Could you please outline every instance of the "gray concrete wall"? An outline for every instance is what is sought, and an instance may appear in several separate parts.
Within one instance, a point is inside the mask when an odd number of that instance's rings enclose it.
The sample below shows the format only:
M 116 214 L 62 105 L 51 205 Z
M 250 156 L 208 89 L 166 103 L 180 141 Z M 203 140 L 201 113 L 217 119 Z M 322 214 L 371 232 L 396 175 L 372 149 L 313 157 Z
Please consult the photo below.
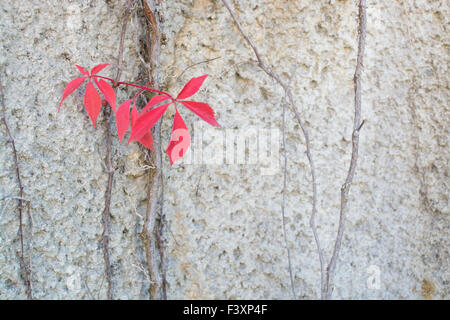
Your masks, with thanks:
M 359 165 L 351 191 L 343 246 L 336 272 L 334 297 L 355 299 L 378 298 L 406 299 L 425 298 L 449 298 L 448 111 L 448 25 L 449 9 L 447 1 L 381 1 L 368 1 L 367 41 L 364 67 L 362 116 L 366 122 L 361 133 Z M 113 76 L 123 11 L 122 1 L 0 1 L 0 74 L 4 87 L 8 121 L 17 145 L 26 199 L 30 200 L 33 223 L 31 243 L 34 297 L 49 299 L 104 299 L 106 295 L 102 247 L 102 215 L 107 174 L 103 164 L 105 149 L 104 120 L 101 116 L 95 130 L 83 109 L 82 90 L 67 99 L 59 114 L 56 109 L 65 85 L 77 74 L 74 64 L 90 67 L 100 62 L 113 64 L 103 74 Z M 205 165 L 180 162 L 171 167 L 164 154 L 164 239 L 167 261 L 168 298 L 292 299 L 281 222 L 282 170 L 263 176 L 259 165 Z M 318 230 L 326 255 L 330 255 L 337 228 L 340 186 L 345 178 L 350 158 L 353 115 L 353 76 L 356 60 L 356 2 L 352 0 L 334 1 L 251 0 L 234 2 L 235 11 L 268 63 L 286 79 L 298 59 L 298 69 L 292 84 L 294 97 L 310 131 L 318 178 Z M 283 91 L 251 62 L 253 53 L 240 36 L 220 0 L 165 0 L 159 8 L 163 21 L 162 70 L 165 87 L 174 94 L 192 77 L 207 73 L 211 76 L 194 99 L 211 104 L 223 129 L 281 128 Z M 114 135 L 113 146 L 116 171 L 112 194 L 111 251 L 115 299 L 147 299 L 148 281 L 139 236 L 146 197 L 146 179 L 142 153 L 136 144 L 120 143 Z M 320 294 L 319 262 L 309 223 L 312 196 L 304 140 L 291 111 L 287 112 L 288 185 L 286 207 L 288 243 L 291 251 L 297 299 L 317 299 Z M 18 194 L 12 155 L 3 126 L 0 135 L 0 299 L 26 298 L 16 254 L 19 248 L 17 204 L 7 198 Z M 126 36 L 122 79 L 136 81 L 140 65 L 135 40 L 138 31 L 131 22 Z M 198 135 L 195 116 L 182 109 L 183 116 L 193 136 Z M 167 146 L 172 126 L 169 115 L 163 122 L 163 147 Z M 188 65 L 217 57 L 221 58 L 191 68 L 178 77 Z M 118 99 L 123 101 L 135 91 L 121 88 Z M 379 275 L 379 282 L 373 287 L 366 283 Z

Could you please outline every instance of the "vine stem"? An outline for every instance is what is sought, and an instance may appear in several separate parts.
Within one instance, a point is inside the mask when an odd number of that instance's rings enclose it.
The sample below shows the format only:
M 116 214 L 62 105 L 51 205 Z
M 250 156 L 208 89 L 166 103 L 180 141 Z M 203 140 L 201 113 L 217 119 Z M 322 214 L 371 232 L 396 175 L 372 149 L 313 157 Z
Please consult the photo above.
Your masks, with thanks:
M 154 150 L 153 155 L 148 151 L 149 156 L 153 158 L 155 167 L 154 172 L 149 172 L 149 184 L 146 214 L 142 233 L 142 237 L 146 255 L 147 263 L 147 268 L 152 281 L 149 288 L 149 293 L 150 299 L 155 299 L 159 291 L 163 300 L 167 299 L 165 268 L 164 267 L 164 250 L 160 232 L 160 228 L 157 228 L 158 205 L 158 198 L 161 208 L 163 204 L 162 181 L 163 177 L 162 168 L 161 139 L 161 129 L 162 117 L 155 125 L 153 130 L 154 142 Z M 147 27 L 145 36 L 147 51 L 147 57 L 149 60 L 149 78 L 155 87 L 160 87 L 159 70 L 159 64 L 161 35 L 160 22 L 156 12 L 156 4 L 154 0 L 142 0 L 143 4 Z M 175 100 L 171 96 L 164 92 L 153 89 L 151 91 L 168 95 L 175 104 Z M 159 248 L 159 258 L 157 255 L 157 245 Z
M 361 120 L 361 76 L 366 34 L 366 0 L 359 0 L 359 25 L 358 29 L 359 37 L 358 45 L 357 64 L 354 77 L 355 93 L 355 112 L 352 139 L 352 151 L 350 165 L 345 183 L 341 186 L 341 205 L 338 230 L 333 252 L 328 265 L 325 270 L 325 262 L 323 250 L 320 244 L 315 218 L 317 213 L 317 187 L 314 163 L 312 158 L 310 142 L 308 131 L 295 105 L 292 93 L 288 85 L 269 67 L 264 63 L 255 44 L 243 29 L 230 6 L 227 0 L 222 0 L 243 37 L 250 46 L 254 52 L 258 62 L 258 66 L 268 75 L 274 79 L 283 89 L 288 98 L 295 116 L 303 132 L 306 146 L 306 153 L 308 160 L 311 173 L 313 197 L 310 224 L 316 244 L 319 257 L 321 276 L 321 299 L 330 299 L 332 294 L 332 283 L 334 276 L 336 264 L 340 252 L 344 229 L 345 221 L 345 214 L 347 206 L 350 187 L 352 183 L 356 168 L 358 156 L 359 142 L 359 132 L 364 124 Z
M 286 129 L 285 131 L 286 125 L 286 96 L 283 100 L 282 125 L 282 144 L 284 152 L 283 157 L 283 177 L 282 200 L 281 210 L 282 216 L 282 223 L 283 235 L 286 248 L 287 252 L 288 264 L 288 268 L 293 299 L 297 298 L 295 290 L 293 272 L 292 268 L 291 255 L 287 236 L 286 223 L 285 211 L 286 203 L 287 179 L 287 163 L 286 140 Z
M 311 175 L 312 198 L 312 210 L 310 222 L 313 232 L 317 247 L 320 248 L 320 243 L 316 230 L 315 223 L 315 218 L 317 210 L 317 186 L 315 168 L 311 150 L 311 144 L 308 130 L 304 123 L 302 118 L 297 108 L 291 91 L 288 84 L 283 81 L 276 72 L 272 70 L 269 66 L 265 64 L 255 44 L 245 31 L 243 29 L 234 12 L 231 8 L 227 0 L 222 0 L 223 3 L 242 36 L 252 49 L 256 57 L 259 68 L 263 70 L 266 74 L 277 82 L 281 86 L 289 100 L 290 105 L 295 117 L 301 128 L 305 140 L 306 150 L 306 155 L 307 157 Z M 322 250 L 319 248 L 319 252 L 322 284 L 323 283 L 324 273 L 324 260 Z
M 112 188 L 115 168 L 114 167 L 112 157 L 112 129 L 111 129 L 113 121 L 111 110 L 113 108 L 104 108 L 105 117 L 107 121 L 105 129 L 106 139 L 106 153 L 105 160 L 108 176 L 107 187 L 105 193 L 105 205 L 103 213 L 103 248 L 105 271 L 108 286 L 107 295 L 108 300 L 113 300 L 113 289 L 112 272 L 110 258 L 109 242 L 110 218 L 110 211 Z M 109 79 L 113 81 L 115 94 L 117 92 L 117 88 L 122 71 L 124 42 L 128 19 L 130 14 L 131 6 L 131 0 L 128 0 L 123 20 L 119 47 L 117 72 L 114 80 Z
M 361 78 L 363 63 L 363 59 L 365 47 L 366 31 L 367 18 L 366 17 L 366 0 L 359 0 L 359 17 L 358 34 L 359 36 L 358 43 L 357 62 L 353 80 L 355 96 L 354 101 L 354 120 L 352 138 L 352 150 L 350 164 L 345 182 L 341 188 L 341 197 L 339 221 L 336 242 L 335 240 L 334 249 L 326 271 L 326 278 L 322 290 L 323 294 L 326 299 L 330 299 L 333 291 L 332 285 L 335 273 L 335 269 L 341 248 L 342 241 L 344 230 L 349 191 L 354 177 L 358 159 L 359 141 L 359 133 L 365 121 L 361 121 Z
M 139 89 L 153 92 L 163 94 L 168 96 L 173 100 L 175 100 L 171 95 L 166 92 L 154 89 L 139 85 L 131 83 L 125 82 L 116 81 L 113 79 L 108 77 L 97 75 L 93 75 L 92 77 L 102 78 L 103 79 L 108 80 L 112 82 L 113 86 L 125 85 L 134 87 L 139 88 Z
M 19 220 L 19 232 L 18 230 L 20 241 L 20 253 L 19 258 L 21 273 L 22 278 L 24 282 L 26 288 L 27 298 L 31 300 L 33 296 L 31 280 L 31 265 L 25 262 L 24 253 L 23 221 L 23 192 L 24 188 L 21 179 L 20 168 L 18 162 L 17 150 L 16 148 L 15 141 L 10 131 L 6 118 L 6 108 L 4 98 L 3 84 L 0 78 L 0 90 L 2 109 L 2 121 L 4 125 L 8 138 L 8 140 L 11 144 L 13 155 L 15 169 L 17 181 L 19 189 L 19 195 L 17 198 L 18 202 Z M 31 262 L 31 256 L 29 260 Z M 29 211 L 29 205 L 28 208 Z
M 286 138 L 286 107 L 287 103 L 285 95 L 282 101 L 282 136 L 283 158 L 283 177 L 282 200 L 281 211 L 282 219 L 282 223 L 283 235 L 287 253 L 288 263 L 288 268 L 293 299 L 297 298 L 295 289 L 293 271 L 291 258 L 291 254 L 288 241 L 286 226 L 286 218 L 285 213 L 286 203 L 287 181 L 287 161 Z M 290 86 L 295 76 L 296 71 L 298 67 L 298 54 L 295 60 L 295 64 L 292 73 L 291 73 L 288 85 Z

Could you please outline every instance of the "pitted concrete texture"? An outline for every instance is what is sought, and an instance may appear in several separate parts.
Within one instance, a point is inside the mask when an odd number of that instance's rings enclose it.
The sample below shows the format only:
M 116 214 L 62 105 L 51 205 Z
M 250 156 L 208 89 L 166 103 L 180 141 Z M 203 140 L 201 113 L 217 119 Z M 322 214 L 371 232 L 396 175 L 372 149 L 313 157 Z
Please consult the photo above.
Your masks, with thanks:
M 350 194 L 345 232 L 336 272 L 334 299 L 449 299 L 449 180 L 448 19 L 450 12 L 447 1 L 369 1 L 366 46 L 362 84 L 362 117 L 366 122 L 361 132 L 358 168 Z M 123 1 L 0 1 L 0 75 L 4 88 L 8 122 L 16 142 L 26 199 L 30 201 L 33 223 L 32 238 L 25 227 L 26 245 L 31 244 L 34 297 L 42 299 L 106 299 L 106 290 L 102 246 L 102 215 L 107 177 L 105 166 L 105 119 L 100 116 L 95 130 L 83 109 L 83 89 L 66 100 L 58 114 L 57 106 L 65 85 L 78 74 L 74 64 L 90 67 L 99 63 L 111 63 L 103 75 L 114 76 L 123 12 Z M 281 149 L 279 170 L 270 175 L 262 175 L 258 164 L 229 164 L 217 165 L 177 162 L 171 167 L 164 153 L 164 238 L 169 299 L 292 299 L 281 220 L 283 165 Z M 245 30 L 251 35 L 265 61 L 286 80 L 298 62 L 292 85 L 295 101 L 310 133 L 318 183 L 318 233 L 328 258 L 336 236 L 341 186 L 345 179 L 350 159 L 353 116 L 353 75 L 356 62 L 357 28 L 356 0 L 326 1 L 250 0 L 230 1 Z M 220 1 L 208 0 L 163 1 L 158 7 L 162 20 L 161 72 L 166 90 L 176 94 L 191 77 L 210 74 L 203 87 L 192 99 L 209 103 L 215 110 L 221 133 L 227 129 L 244 130 L 249 127 L 281 129 L 283 90 L 254 64 L 255 58 Z M 143 153 L 136 144 L 120 143 L 115 133 L 113 143 L 115 168 L 111 210 L 111 255 L 115 299 L 147 299 L 148 278 L 139 237 L 147 192 Z M 306 158 L 304 139 L 292 112 L 288 108 L 286 128 L 287 176 L 286 218 L 297 299 L 320 298 L 320 273 L 318 256 L 309 223 L 312 197 L 310 173 Z M 0 134 L 0 299 L 26 299 L 18 262 L 18 213 L 13 199 L 18 193 L 10 144 L 3 127 Z M 132 20 L 126 36 L 122 79 L 138 82 L 141 63 L 136 50 L 136 20 Z M 199 119 L 184 108 L 180 111 L 193 137 L 202 133 L 193 125 Z M 172 109 L 163 121 L 163 149 L 170 140 Z M 123 102 L 136 91 L 121 88 L 118 99 Z

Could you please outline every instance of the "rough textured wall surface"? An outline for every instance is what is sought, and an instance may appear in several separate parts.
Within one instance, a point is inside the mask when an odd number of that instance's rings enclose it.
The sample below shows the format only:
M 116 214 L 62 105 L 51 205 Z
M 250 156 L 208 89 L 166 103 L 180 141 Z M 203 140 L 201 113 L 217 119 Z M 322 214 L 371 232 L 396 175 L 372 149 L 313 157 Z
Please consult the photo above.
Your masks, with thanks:
M 449 299 L 449 191 L 448 26 L 449 9 L 447 1 L 368 1 L 367 41 L 363 77 L 363 118 L 366 122 L 360 136 L 360 158 L 350 197 L 343 247 L 336 270 L 334 298 Z M 102 247 L 102 215 L 107 174 L 104 166 L 105 142 L 105 121 L 101 116 L 94 130 L 83 108 L 82 90 L 66 100 L 60 113 L 56 109 L 65 84 L 76 74 L 74 64 L 88 66 L 109 61 L 112 65 L 104 74 L 111 77 L 115 66 L 123 11 L 122 1 L 10 1 L 0 0 L 0 74 L 4 87 L 8 121 L 17 145 L 26 199 L 30 201 L 33 229 L 25 228 L 26 244 L 31 244 L 34 297 L 49 299 L 105 299 L 106 293 Z M 262 176 L 260 166 L 249 164 L 192 164 L 180 162 L 171 167 L 164 156 L 164 236 L 169 299 L 202 298 L 292 299 L 281 220 L 282 170 Z M 345 180 L 350 158 L 353 115 L 353 75 L 356 61 L 357 9 L 355 0 L 330 1 L 250 0 L 234 2 L 235 12 L 269 64 L 286 79 L 298 63 L 292 86 L 294 97 L 310 131 L 318 181 L 318 232 L 328 258 L 336 235 L 341 183 Z M 213 106 L 222 129 L 281 128 L 283 91 L 255 65 L 253 53 L 244 41 L 219 0 L 166 0 L 159 7 L 164 35 L 161 50 L 162 72 L 166 88 L 175 94 L 190 77 L 209 73 L 206 85 L 194 98 L 208 102 Z M 146 182 L 142 151 L 134 144 L 120 144 L 116 136 L 112 139 L 116 169 L 112 195 L 111 250 L 115 299 L 148 299 L 148 283 L 139 236 L 145 209 Z M 319 262 L 309 223 L 312 196 L 303 136 L 289 109 L 287 116 L 288 189 L 286 202 L 287 236 L 292 258 L 297 299 L 315 299 L 320 296 Z M 11 150 L 3 126 L 0 132 L 0 299 L 26 298 L 17 257 L 19 246 L 17 204 L 10 198 L 18 194 Z M 126 34 L 123 79 L 135 81 L 140 65 L 136 47 L 137 30 L 132 22 Z M 193 136 L 198 135 L 195 115 L 181 111 Z M 167 145 L 172 123 L 166 115 L 163 125 L 163 148 Z M 119 90 L 120 101 L 133 94 L 133 90 Z M 212 61 L 185 68 L 198 62 L 218 57 Z

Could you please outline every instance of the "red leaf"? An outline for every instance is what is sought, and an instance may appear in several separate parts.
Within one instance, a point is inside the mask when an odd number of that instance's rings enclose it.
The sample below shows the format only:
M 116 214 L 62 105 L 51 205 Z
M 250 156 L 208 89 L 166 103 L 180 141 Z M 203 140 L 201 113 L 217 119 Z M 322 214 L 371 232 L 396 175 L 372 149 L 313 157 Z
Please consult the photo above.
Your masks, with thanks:
M 138 117 L 139 117 L 139 113 L 136 108 L 134 104 L 133 107 L 131 111 L 131 127 L 134 127 L 135 122 Z
M 151 150 L 153 150 L 153 141 L 152 136 L 150 131 L 148 131 L 142 138 L 137 141 L 147 148 Z
M 190 136 L 186 126 L 181 116 L 177 109 L 174 118 L 172 132 L 170 141 L 166 151 L 169 157 L 171 165 L 176 161 L 182 157 L 183 157 L 191 142 Z
M 96 66 L 91 69 L 91 76 L 96 74 L 106 67 L 107 66 L 110 64 L 100 64 Z
M 150 130 L 149 130 L 146 134 L 137 141 L 141 143 L 141 144 L 149 149 L 153 150 L 153 141 L 152 136 Z M 134 104 L 133 107 L 131 111 L 131 126 L 133 127 L 137 118 L 139 117 L 139 113 L 136 108 Z
M 135 121 L 135 123 L 132 128 L 130 137 L 129 142 L 140 139 L 146 133 L 152 128 L 165 112 L 170 103 L 157 107 L 151 110 L 144 114 L 141 114 Z
M 145 113 L 146 112 L 159 103 L 168 99 L 169 99 L 169 96 L 165 95 L 158 95 L 153 97 L 141 111 L 141 113 Z
M 82 84 L 87 77 L 80 77 L 71 81 L 65 88 L 63 93 L 62 98 L 59 104 L 58 108 L 58 112 L 59 112 L 62 102 Z
M 200 88 L 204 81 L 208 75 L 202 75 L 204 76 L 196 77 L 192 78 L 184 87 L 179 94 L 178 93 L 177 99 L 184 99 L 189 97 L 195 94 Z
M 116 95 L 113 89 L 110 84 L 102 79 L 98 80 L 94 78 L 94 80 L 100 90 L 104 96 L 106 100 L 115 112 L 116 112 Z
M 88 114 L 92 121 L 94 128 L 95 128 L 96 121 L 98 116 L 101 109 L 101 100 L 100 96 L 92 83 L 89 81 L 86 88 L 84 100 L 85 107 Z
M 213 126 L 217 126 L 218 127 L 220 126 L 217 122 L 214 115 L 214 111 L 208 104 L 200 102 L 188 101 L 180 101 L 183 105 L 198 116 L 203 120 L 207 122 Z
M 129 127 L 129 121 L 130 107 L 132 100 L 127 100 L 119 106 L 118 110 L 116 114 L 116 125 L 119 138 L 120 141 L 122 141 L 123 137 L 128 129 Z
M 77 68 L 82 74 L 89 75 L 89 72 L 88 71 L 84 69 L 84 67 L 77 65 L 76 66 Z

